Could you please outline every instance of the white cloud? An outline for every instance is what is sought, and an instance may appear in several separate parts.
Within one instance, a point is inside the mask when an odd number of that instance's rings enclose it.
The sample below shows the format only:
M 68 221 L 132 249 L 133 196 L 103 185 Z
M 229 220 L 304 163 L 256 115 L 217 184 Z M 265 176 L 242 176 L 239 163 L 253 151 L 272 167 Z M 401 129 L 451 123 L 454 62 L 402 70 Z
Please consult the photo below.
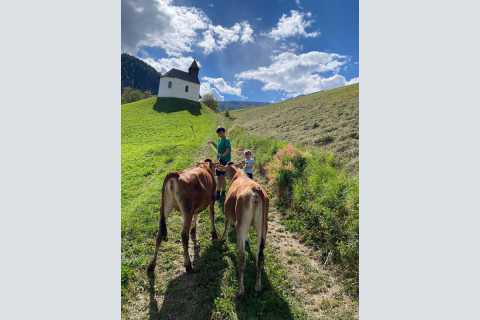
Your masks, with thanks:
M 209 83 L 207 82 L 201 82 L 200 91 L 200 95 L 203 96 L 206 94 L 212 94 L 216 99 L 217 100 L 222 101 L 224 100 L 224 96 L 214 87 Z
M 295 36 L 312 37 L 316 37 L 320 35 L 320 32 L 307 32 L 305 29 L 311 26 L 314 20 L 308 19 L 312 16 L 310 12 L 305 13 L 294 10 L 291 10 L 289 17 L 285 14 L 282 15 L 277 24 L 267 35 L 276 40 L 279 40 Z
M 264 84 L 261 90 L 268 91 L 268 90 L 285 92 L 288 97 L 292 97 L 301 94 L 307 94 L 322 90 L 345 85 L 346 80 L 342 75 L 338 74 L 340 67 L 346 63 L 346 57 L 339 54 L 313 51 L 307 53 L 297 54 L 290 52 L 284 52 L 272 57 L 272 65 L 260 67 L 254 70 L 249 70 L 236 75 L 236 79 L 253 80 L 258 80 Z M 328 76 L 324 76 L 321 74 L 327 72 L 334 75 Z
M 347 81 L 345 85 L 349 85 L 357 83 L 359 83 L 359 77 L 355 77 L 353 78 L 348 81 Z
M 194 7 L 178 6 L 172 5 L 172 0 L 122 0 L 122 49 L 131 53 L 135 53 L 141 46 L 162 47 L 169 56 L 180 56 L 183 52 L 192 52 L 192 47 L 197 35 L 197 30 L 202 30 L 207 28 L 210 22 L 207 16 L 200 10 Z
M 193 7 L 173 5 L 172 0 L 122 0 L 122 50 L 135 55 L 142 46 L 163 48 L 168 56 L 180 57 L 186 53 L 192 52 L 192 47 L 199 41 L 199 37 L 203 35 L 203 44 L 204 52 L 208 53 L 225 48 L 229 43 L 236 42 L 246 43 L 253 41 L 253 30 L 247 21 L 237 23 L 231 28 L 226 28 L 220 25 L 214 26 L 206 14 L 200 9 Z
M 150 57 L 144 58 L 140 58 L 145 62 L 153 67 L 162 74 L 167 73 L 170 69 L 175 68 L 180 70 L 187 71 L 195 58 L 188 56 L 186 57 L 180 57 L 162 58 L 156 60 Z M 201 66 L 200 61 L 196 60 L 200 68 Z
M 243 98 L 242 91 L 241 87 L 243 83 L 242 81 L 238 81 L 233 85 L 228 84 L 224 79 L 220 77 L 219 78 L 215 78 L 204 76 L 206 77 L 202 77 L 202 84 L 204 92 L 210 92 L 216 95 L 222 99 L 224 98 L 222 94 L 228 94 L 238 96 Z M 202 87 L 201 90 L 202 93 Z
M 218 25 L 210 25 L 208 29 L 203 32 L 203 40 L 197 44 L 202 48 L 204 53 L 207 54 L 217 51 L 223 50 L 225 48 L 230 44 L 235 42 L 239 42 L 244 43 L 253 42 L 253 29 L 247 21 L 242 21 L 244 22 L 236 23 L 230 28 L 225 27 Z

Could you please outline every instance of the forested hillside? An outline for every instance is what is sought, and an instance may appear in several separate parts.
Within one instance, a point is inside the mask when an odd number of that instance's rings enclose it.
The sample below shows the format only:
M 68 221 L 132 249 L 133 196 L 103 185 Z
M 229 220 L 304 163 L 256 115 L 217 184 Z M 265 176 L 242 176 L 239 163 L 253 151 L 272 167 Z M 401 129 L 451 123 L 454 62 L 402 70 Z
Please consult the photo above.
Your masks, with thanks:
M 122 90 L 127 87 L 133 88 L 142 91 L 149 91 L 153 94 L 157 94 L 160 76 L 160 75 L 155 69 L 146 63 L 139 59 L 133 56 L 123 53 L 121 56 L 121 86 Z

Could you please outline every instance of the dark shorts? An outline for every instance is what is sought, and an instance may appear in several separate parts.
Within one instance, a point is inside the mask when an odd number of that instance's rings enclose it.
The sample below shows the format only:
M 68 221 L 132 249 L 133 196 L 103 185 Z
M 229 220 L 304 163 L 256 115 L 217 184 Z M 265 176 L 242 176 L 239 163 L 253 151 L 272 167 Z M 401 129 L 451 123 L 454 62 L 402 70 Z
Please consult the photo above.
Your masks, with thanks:
M 246 174 L 249 178 L 253 180 L 253 174 L 251 173 L 246 173 Z
M 225 174 L 225 172 L 224 171 L 220 171 L 216 169 L 215 171 L 215 175 L 218 176 L 224 176 Z M 225 166 L 227 163 L 227 161 L 219 160 L 220 164 Z

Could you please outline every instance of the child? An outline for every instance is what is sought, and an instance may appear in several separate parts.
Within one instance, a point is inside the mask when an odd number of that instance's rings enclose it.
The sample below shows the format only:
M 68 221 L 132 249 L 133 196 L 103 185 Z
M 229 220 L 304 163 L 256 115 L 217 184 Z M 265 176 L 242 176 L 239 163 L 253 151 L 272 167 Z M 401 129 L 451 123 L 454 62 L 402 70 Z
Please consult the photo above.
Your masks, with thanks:
M 245 150 L 244 154 L 245 158 L 243 162 L 244 162 L 244 170 L 247 175 L 250 179 L 253 179 L 253 166 L 255 161 L 252 156 L 252 152 L 249 150 Z
M 217 144 L 212 141 L 207 142 L 210 144 L 217 150 L 217 158 L 222 165 L 226 165 L 227 163 L 231 161 L 231 147 L 230 140 L 226 136 L 226 131 L 224 127 L 218 127 L 216 131 L 217 134 L 220 139 Z M 217 181 L 216 200 L 222 203 L 225 198 L 225 172 L 216 170 Z

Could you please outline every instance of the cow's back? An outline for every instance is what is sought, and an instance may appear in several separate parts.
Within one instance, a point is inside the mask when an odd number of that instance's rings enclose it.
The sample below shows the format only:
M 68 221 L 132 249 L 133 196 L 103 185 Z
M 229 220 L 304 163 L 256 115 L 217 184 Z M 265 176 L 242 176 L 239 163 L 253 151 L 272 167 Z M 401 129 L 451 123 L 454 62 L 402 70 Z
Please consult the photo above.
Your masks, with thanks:
M 180 199 L 186 204 L 197 212 L 201 211 L 207 207 L 208 205 L 212 203 L 216 185 L 215 180 L 212 173 L 209 172 L 207 168 L 197 167 L 181 172 L 178 180 L 179 186 Z
M 266 195 L 266 193 L 262 187 L 258 183 L 246 176 L 241 175 L 232 181 L 227 194 L 225 204 L 225 214 L 229 216 L 233 221 L 237 221 L 239 217 L 236 216 L 236 212 L 240 210 L 247 203 L 252 195 L 257 191 L 254 190 L 258 189 L 261 190 L 264 195 Z M 236 210 L 237 207 L 239 210 Z

